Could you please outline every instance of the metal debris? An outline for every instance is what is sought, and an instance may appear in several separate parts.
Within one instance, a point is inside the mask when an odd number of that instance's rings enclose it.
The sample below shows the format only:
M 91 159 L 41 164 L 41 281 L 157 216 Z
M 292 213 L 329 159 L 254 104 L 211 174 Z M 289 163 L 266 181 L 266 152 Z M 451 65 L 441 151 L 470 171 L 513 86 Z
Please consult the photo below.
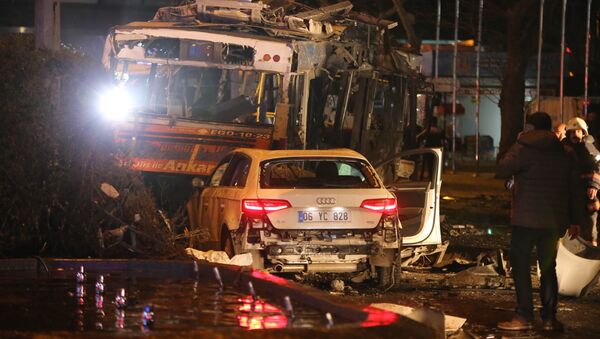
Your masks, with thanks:
M 343 280 L 339 279 L 336 279 L 332 280 L 330 285 L 331 287 L 332 292 L 343 292 L 345 287 L 345 284 Z
M 118 199 L 120 195 L 117 189 L 109 183 L 103 182 L 100 186 L 100 190 L 107 196 L 113 199 Z
M 435 330 L 438 335 L 443 337 L 446 334 L 452 334 L 458 331 L 465 323 L 467 319 L 459 317 L 444 314 L 443 312 L 426 307 L 416 309 L 411 307 L 389 303 L 372 303 L 370 306 L 384 310 L 393 312 L 425 324 Z
M 401 253 L 402 263 L 402 267 L 407 267 L 419 263 L 423 266 L 433 266 L 440 263 L 444 257 L 449 244 L 448 240 L 442 243 L 442 244 L 434 246 L 428 246 L 410 247 L 402 249 Z

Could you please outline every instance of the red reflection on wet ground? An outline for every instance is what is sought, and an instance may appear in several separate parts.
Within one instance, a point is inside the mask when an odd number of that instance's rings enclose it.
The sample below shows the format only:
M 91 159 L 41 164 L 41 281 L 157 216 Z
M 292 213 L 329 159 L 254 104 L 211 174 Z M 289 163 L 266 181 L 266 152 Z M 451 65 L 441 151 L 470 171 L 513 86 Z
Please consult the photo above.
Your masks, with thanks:
M 282 285 L 290 285 L 290 281 L 280 277 L 270 274 L 269 273 L 257 270 L 253 270 L 251 274 L 253 278 L 254 277 L 260 279 L 269 281 Z
M 249 330 L 267 329 L 271 329 L 286 328 L 288 323 L 286 315 L 274 315 L 266 316 L 250 314 L 238 315 L 238 320 L 240 327 L 246 328 Z
M 241 303 L 238 310 L 243 313 L 237 316 L 239 326 L 251 330 L 285 328 L 288 324 L 288 319 L 281 309 L 260 299 L 254 300 L 251 295 L 237 300 Z
M 244 298 L 239 298 L 238 300 L 241 304 L 238 311 L 244 312 L 248 312 L 271 313 L 282 313 L 281 309 L 260 299 L 254 301 L 252 297 L 248 297 Z
M 368 313 L 367 319 L 361 323 L 361 327 L 385 326 L 389 325 L 393 323 L 398 319 L 398 315 L 394 313 L 369 306 L 362 308 L 364 312 Z

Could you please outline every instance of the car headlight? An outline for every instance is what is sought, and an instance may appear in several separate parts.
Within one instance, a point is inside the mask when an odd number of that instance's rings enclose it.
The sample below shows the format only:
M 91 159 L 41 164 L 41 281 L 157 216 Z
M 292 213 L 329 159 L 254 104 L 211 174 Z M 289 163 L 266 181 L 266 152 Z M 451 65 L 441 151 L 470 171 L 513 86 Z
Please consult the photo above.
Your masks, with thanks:
M 113 87 L 104 93 L 100 98 L 99 107 L 102 114 L 110 120 L 125 120 L 133 108 L 133 101 L 130 95 L 124 87 Z

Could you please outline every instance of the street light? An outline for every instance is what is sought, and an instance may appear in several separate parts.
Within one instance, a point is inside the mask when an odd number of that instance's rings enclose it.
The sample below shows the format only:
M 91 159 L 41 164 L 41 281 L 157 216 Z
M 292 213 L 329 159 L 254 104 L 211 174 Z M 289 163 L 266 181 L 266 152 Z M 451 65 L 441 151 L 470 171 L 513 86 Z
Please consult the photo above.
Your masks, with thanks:
M 100 96 L 99 103 L 100 112 L 109 120 L 117 120 L 121 121 L 126 119 L 133 108 L 133 101 L 130 94 L 123 86 L 116 86 L 111 88 Z

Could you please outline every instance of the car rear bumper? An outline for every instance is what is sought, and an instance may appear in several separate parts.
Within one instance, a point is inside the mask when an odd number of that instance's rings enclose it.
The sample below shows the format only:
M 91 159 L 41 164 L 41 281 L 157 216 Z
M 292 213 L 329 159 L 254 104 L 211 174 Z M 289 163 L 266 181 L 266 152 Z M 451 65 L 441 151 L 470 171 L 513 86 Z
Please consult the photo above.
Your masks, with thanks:
M 270 268 L 270 270 L 278 273 L 295 272 L 309 272 L 344 273 L 357 272 L 366 269 L 367 266 L 365 262 L 358 261 L 360 262 L 346 262 L 340 263 L 326 262 L 322 263 L 318 262 L 314 262 L 310 264 L 304 263 L 291 263 L 275 262 Z
M 315 257 L 332 257 L 342 259 L 349 255 L 365 255 L 372 254 L 376 248 L 375 244 L 356 245 L 344 245 L 322 244 L 304 244 L 300 245 L 288 244 L 267 245 L 265 249 L 268 256 L 292 256 Z
M 277 272 L 327 272 L 331 273 L 342 272 L 354 272 L 366 269 L 374 258 L 383 255 L 385 251 L 390 250 L 377 242 L 370 242 L 372 243 L 351 245 L 345 244 L 317 243 L 295 244 L 272 244 L 265 247 L 264 252 L 266 263 L 265 268 Z

